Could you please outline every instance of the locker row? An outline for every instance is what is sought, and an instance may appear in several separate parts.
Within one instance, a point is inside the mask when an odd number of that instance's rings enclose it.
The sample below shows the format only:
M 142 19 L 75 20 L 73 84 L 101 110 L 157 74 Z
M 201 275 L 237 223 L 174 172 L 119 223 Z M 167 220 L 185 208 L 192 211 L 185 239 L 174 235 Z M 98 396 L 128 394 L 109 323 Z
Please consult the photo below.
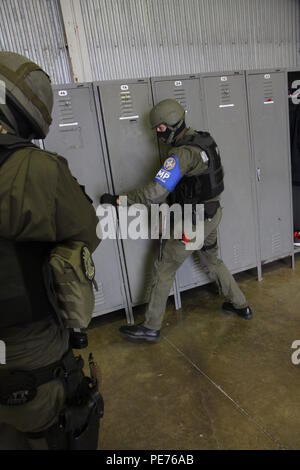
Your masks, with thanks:
M 291 257 L 291 263 L 294 267 L 293 213 L 300 212 L 300 193 L 293 189 L 289 129 L 289 97 L 294 96 L 293 103 L 297 100 L 297 77 L 300 72 L 277 69 L 202 74 L 65 85 L 54 86 L 54 100 L 53 121 L 44 145 L 48 150 L 56 152 L 68 159 L 71 171 L 85 188 L 97 208 L 100 195 L 107 192 L 120 194 L 152 181 L 165 158 L 165 149 L 158 142 L 155 132 L 151 130 L 148 119 L 150 111 L 154 104 L 166 98 L 174 98 L 185 108 L 187 125 L 197 130 L 208 130 L 215 139 L 220 150 L 225 175 L 224 179 L 225 189 L 222 195 L 223 216 L 218 235 L 220 256 L 233 274 L 253 268 L 257 270 L 258 279 L 262 279 L 262 265 L 283 257 Z M 133 323 L 133 307 L 147 302 L 150 293 L 153 263 L 158 254 L 158 242 L 154 240 L 104 240 L 94 254 L 97 281 L 99 289 L 96 295 L 94 316 L 125 308 L 128 323 Z M 209 279 L 201 267 L 196 252 L 178 270 L 171 294 L 174 295 L 176 307 L 180 308 L 180 292 L 208 283 Z

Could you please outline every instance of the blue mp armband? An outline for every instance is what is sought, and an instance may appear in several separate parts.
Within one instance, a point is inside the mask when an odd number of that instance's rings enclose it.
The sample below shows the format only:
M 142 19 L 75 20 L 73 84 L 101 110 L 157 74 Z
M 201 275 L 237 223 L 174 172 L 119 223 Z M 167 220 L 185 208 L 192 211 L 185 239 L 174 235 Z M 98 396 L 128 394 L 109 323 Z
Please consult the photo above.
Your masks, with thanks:
M 176 155 L 172 154 L 171 156 L 166 159 L 163 166 L 159 171 L 155 177 L 154 181 L 160 184 L 170 192 L 172 192 L 181 179 L 181 173 L 178 158 Z

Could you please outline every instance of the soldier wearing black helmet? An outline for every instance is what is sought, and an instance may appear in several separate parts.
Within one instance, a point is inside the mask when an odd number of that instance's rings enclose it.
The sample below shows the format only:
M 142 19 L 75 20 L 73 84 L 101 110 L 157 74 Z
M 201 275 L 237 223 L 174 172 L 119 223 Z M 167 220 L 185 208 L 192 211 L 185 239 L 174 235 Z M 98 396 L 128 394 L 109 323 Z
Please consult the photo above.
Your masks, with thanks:
M 27 58 L 13 52 L 0 52 L 0 79 L 5 88 L 6 103 L 0 104 L 0 339 L 6 343 L 6 365 L 0 365 L 0 446 L 4 443 L 9 429 L 14 431 L 19 440 L 8 444 L 10 448 L 22 448 L 24 442 L 31 448 L 43 448 L 64 449 L 80 447 L 79 436 L 83 428 L 91 430 L 88 420 L 93 408 L 83 410 L 78 408 L 75 398 L 83 382 L 82 361 L 75 358 L 70 347 L 70 334 L 59 315 L 61 311 L 51 288 L 47 264 L 50 251 L 60 243 L 64 244 L 82 242 L 93 252 L 99 243 L 96 233 L 97 218 L 93 206 L 71 174 L 66 160 L 58 155 L 40 149 L 32 143 L 30 139 L 42 139 L 47 135 L 52 119 L 53 94 L 49 77 L 40 67 Z M 67 431 L 62 419 L 73 418 L 70 406 L 71 401 L 77 412 L 76 419 Z M 93 430 L 89 445 L 94 446 L 99 418 Z M 75 424 L 77 440 L 72 442 Z
M 156 130 L 158 138 L 167 145 L 169 145 L 168 156 L 162 168 L 157 174 L 152 182 L 127 194 L 128 204 L 140 203 L 148 206 L 154 203 L 160 203 L 166 200 L 171 203 L 188 204 L 203 203 L 205 212 L 204 235 L 204 247 L 198 252 L 202 266 L 211 280 L 216 281 L 220 290 L 227 300 L 222 306 L 225 311 L 238 314 L 241 318 L 249 319 L 253 316 L 244 295 L 239 288 L 233 277 L 224 264 L 218 257 L 217 228 L 221 220 L 222 212 L 220 204 L 220 196 L 224 188 L 223 179 L 223 172 L 218 147 L 209 133 L 199 132 L 185 126 L 185 110 L 178 102 L 172 99 L 166 99 L 154 106 L 150 113 L 150 120 L 152 128 Z M 120 327 L 120 332 L 130 339 L 150 341 L 158 341 L 167 300 L 177 270 L 192 252 L 187 250 L 182 242 L 171 238 L 164 245 L 161 259 L 155 262 L 155 272 L 152 289 L 144 323 L 140 325 Z M 103 195 L 101 199 L 102 203 L 118 204 L 118 196 Z

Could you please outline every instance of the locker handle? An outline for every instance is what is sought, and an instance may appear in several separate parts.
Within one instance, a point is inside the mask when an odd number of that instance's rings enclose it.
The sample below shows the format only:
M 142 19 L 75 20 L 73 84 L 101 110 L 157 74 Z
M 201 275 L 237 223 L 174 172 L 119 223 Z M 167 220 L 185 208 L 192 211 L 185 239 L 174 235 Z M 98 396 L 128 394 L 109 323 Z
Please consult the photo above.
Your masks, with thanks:
M 259 183 L 261 180 L 261 169 L 259 168 L 257 168 L 257 179 Z

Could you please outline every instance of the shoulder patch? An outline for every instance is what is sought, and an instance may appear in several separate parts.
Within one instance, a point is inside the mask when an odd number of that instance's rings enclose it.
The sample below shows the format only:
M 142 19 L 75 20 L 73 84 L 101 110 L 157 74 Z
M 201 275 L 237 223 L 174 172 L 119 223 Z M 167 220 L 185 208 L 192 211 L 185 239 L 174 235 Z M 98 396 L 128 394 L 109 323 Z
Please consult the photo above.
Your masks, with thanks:
M 171 156 L 165 160 L 164 164 L 164 168 L 169 171 L 173 169 L 175 167 L 176 163 L 176 159 L 174 158 L 175 156 L 171 155 L 173 156 Z
M 89 281 L 93 281 L 95 276 L 95 266 L 90 252 L 87 246 L 83 246 L 81 250 L 81 260 L 83 271 L 85 276 Z
M 178 156 L 172 153 L 165 161 L 163 167 L 159 171 L 155 177 L 154 181 L 158 183 L 164 187 L 170 192 L 172 192 L 181 179 L 181 172 L 179 164 Z
M 201 152 L 201 156 L 204 163 L 208 162 L 209 160 L 207 153 L 203 150 Z

